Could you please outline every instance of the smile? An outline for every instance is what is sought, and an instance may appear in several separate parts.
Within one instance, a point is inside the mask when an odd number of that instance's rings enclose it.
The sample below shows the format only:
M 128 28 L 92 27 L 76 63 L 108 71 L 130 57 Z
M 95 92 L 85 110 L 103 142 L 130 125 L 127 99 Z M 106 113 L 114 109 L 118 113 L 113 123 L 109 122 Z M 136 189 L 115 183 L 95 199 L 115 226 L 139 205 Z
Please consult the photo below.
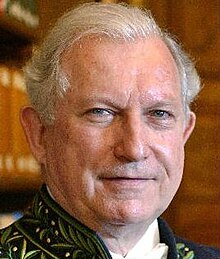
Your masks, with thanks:
M 101 178 L 102 183 L 107 186 L 107 188 L 127 189 L 132 189 L 136 188 L 141 189 L 139 188 L 144 187 L 151 182 L 156 181 L 156 179 L 154 178 L 150 178 L 138 177 L 134 178 L 126 177 L 110 177 L 108 178 Z
M 109 177 L 111 178 L 101 178 L 101 180 L 114 181 L 145 181 L 152 180 L 156 180 L 155 178 L 151 178 L 139 177 L 135 178 L 134 176 L 134 178 L 128 177 L 111 177 L 113 178 Z

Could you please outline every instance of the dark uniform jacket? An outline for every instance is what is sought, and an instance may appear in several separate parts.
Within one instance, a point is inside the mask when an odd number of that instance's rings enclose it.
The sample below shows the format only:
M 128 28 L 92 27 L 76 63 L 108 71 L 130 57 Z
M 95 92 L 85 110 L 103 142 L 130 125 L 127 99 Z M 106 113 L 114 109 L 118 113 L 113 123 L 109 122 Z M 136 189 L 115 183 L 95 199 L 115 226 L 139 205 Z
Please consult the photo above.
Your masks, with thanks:
M 10 226 L 0 231 L 0 259 L 6 258 L 13 259 L 62 259 L 66 258 L 95 259 L 110 259 L 111 256 L 107 248 L 99 236 L 93 231 L 72 217 L 59 206 L 48 194 L 46 186 L 43 186 L 36 196 L 31 209 L 26 215 Z M 195 258 L 200 259 L 215 259 L 220 258 L 220 251 L 216 249 L 192 243 L 176 237 L 166 223 L 159 217 L 160 242 L 167 244 L 169 248 L 168 253 L 168 259 L 191 259 Z

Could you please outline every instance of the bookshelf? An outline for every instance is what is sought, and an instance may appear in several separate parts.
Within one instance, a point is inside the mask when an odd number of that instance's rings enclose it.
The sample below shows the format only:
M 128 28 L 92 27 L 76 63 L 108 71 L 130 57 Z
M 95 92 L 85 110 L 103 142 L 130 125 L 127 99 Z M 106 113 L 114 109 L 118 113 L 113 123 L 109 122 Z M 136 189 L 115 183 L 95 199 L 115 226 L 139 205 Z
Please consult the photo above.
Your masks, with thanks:
M 34 159 L 26 142 L 22 128 L 19 121 L 19 112 L 21 107 L 28 104 L 28 100 L 23 76 L 22 67 L 31 54 L 32 45 L 36 43 L 38 38 L 36 33 L 39 21 L 36 10 L 36 5 L 35 0 L 2 0 L 0 3 L 0 189 L 1 199 L 2 201 L 8 192 L 30 192 L 38 187 L 40 183 L 39 167 Z
M 30 42 L 37 38 L 37 36 L 34 29 L 30 27 L 28 27 L 20 21 L 5 14 L 0 14 L 0 30 L 2 30 L 10 32 L 9 36 L 10 35 L 12 35 L 14 38 L 25 41 Z

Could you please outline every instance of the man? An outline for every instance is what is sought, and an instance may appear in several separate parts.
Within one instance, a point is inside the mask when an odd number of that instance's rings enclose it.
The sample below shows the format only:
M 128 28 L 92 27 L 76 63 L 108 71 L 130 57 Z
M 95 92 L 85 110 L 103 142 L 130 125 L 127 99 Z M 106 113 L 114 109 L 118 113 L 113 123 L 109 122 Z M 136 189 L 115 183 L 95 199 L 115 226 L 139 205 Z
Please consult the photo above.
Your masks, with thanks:
M 21 121 L 33 154 L 41 166 L 42 177 L 45 184 L 36 197 L 31 211 L 13 225 L 1 231 L 1 258 L 147 258 L 154 259 L 169 258 L 220 258 L 220 251 L 185 241 L 175 236 L 160 216 L 172 200 L 181 182 L 184 160 L 184 146 L 194 128 L 196 115 L 190 110 L 190 105 L 200 88 L 199 78 L 192 63 L 173 39 L 160 30 L 151 16 L 136 8 L 114 4 L 89 3 L 69 12 L 60 19 L 25 69 L 27 86 L 32 107 L 25 107 L 21 113 Z

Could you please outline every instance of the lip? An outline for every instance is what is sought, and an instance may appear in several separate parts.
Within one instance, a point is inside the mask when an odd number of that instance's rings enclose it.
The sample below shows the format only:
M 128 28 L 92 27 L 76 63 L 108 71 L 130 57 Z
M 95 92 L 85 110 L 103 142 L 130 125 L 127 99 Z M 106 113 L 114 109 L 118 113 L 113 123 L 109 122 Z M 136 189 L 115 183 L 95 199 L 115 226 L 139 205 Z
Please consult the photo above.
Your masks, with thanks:
M 123 189 L 124 188 L 133 188 L 142 186 L 148 183 L 156 180 L 155 178 L 137 177 L 136 178 L 132 177 L 133 178 L 127 177 L 109 177 L 105 178 L 101 178 L 100 180 L 104 183 L 108 185 L 109 187 L 111 186 L 118 187 Z
M 131 177 L 133 178 L 129 177 L 106 177 L 106 178 L 104 177 L 99 179 L 102 179 L 100 180 L 115 181 L 144 181 L 151 180 L 155 180 L 155 178 L 151 177 L 148 178 L 144 177 Z

